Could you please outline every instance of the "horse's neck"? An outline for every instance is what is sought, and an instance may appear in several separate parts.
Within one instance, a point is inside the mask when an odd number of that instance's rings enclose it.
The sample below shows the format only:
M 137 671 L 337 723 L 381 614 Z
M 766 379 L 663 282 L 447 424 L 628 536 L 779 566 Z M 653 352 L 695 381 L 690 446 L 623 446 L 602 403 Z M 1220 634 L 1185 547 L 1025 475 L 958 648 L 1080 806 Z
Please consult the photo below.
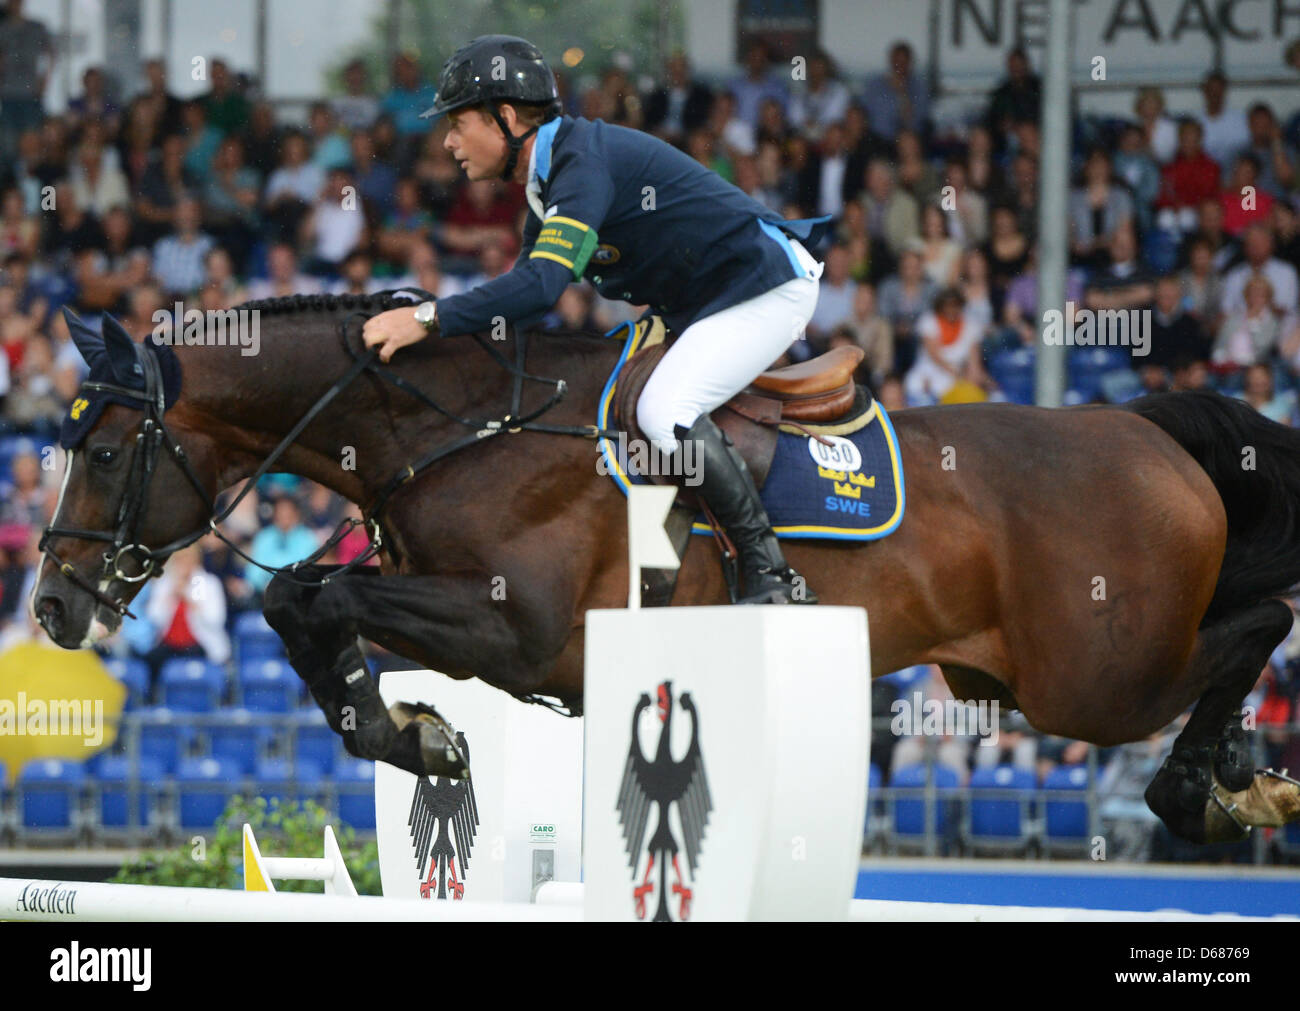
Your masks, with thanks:
M 297 328 L 281 327 L 277 318 L 268 316 L 259 354 L 245 357 L 235 348 L 180 348 L 185 386 L 175 417 L 180 426 L 212 442 L 217 488 L 228 487 L 254 473 L 297 423 L 352 365 L 337 339 L 318 319 Z M 272 469 L 311 479 L 361 505 L 395 474 L 439 444 L 448 444 L 470 431 L 404 391 L 368 376 L 356 379 L 312 422 Z M 501 419 L 510 411 L 511 375 L 467 337 L 447 339 L 461 342 L 420 367 L 395 369 L 401 376 L 451 412 L 475 420 Z M 575 338 L 531 336 L 525 370 L 532 375 L 566 382 L 565 398 L 538 420 L 551 424 L 585 425 L 594 423 L 600 392 L 622 346 L 614 342 L 594 353 Z M 524 412 L 545 400 L 555 388 L 527 380 L 524 384 Z M 513 342 L 501 346 L 502 358 L 514 361 Z

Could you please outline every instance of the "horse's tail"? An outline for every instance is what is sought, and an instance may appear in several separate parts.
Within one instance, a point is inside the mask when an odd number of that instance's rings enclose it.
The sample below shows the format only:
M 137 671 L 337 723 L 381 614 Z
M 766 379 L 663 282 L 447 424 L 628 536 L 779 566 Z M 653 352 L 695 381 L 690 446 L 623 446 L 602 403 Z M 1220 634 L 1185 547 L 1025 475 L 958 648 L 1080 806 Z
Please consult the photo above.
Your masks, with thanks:
M 1267 419 L 1242 401 L 1209 391 L 1153 394 L 1130 402 L 1125 407 L 1156 424 L 1174 439 L 1196 460 L 1213 482 L 1225 507 L 1228 528 L 1224 557 L 1216 589 L 1202 624 L 1207 624 L 1238 608 L 1289 593 L 1300 581 L 1300 432 Z

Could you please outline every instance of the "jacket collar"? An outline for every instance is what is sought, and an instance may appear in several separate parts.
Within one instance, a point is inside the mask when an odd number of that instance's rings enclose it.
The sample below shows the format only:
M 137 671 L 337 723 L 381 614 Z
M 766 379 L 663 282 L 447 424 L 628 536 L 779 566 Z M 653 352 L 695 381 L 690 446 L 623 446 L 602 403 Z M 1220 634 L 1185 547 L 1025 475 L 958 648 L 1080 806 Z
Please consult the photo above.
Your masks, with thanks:
M 556 134 L 563 121 L 563 117 L 556 117 L 540 127 L 535 135 L 535 140 L 530 158 L 529 175 L 530 182 L 535 176 L 542 182 L 547 181 L 551 166 L 552 148 Z
M 567 117 L 557 117 L 537 129 L 529 161 L 528 180 L 525 189 L 527 202 L 540 221 L 545 219 L 544 208 L 541 199 L 541 186 L 548 178 L 551 166 L 552 148 L 557 134 Z

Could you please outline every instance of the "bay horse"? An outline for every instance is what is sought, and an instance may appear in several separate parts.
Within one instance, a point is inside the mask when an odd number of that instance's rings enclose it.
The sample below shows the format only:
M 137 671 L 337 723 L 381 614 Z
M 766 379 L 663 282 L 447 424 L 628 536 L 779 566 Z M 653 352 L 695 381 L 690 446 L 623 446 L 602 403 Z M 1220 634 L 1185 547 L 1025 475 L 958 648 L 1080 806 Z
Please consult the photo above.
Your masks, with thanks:
M 826 604 L 864 606 L 871 618 L 871 668 L 878 673 L 937 663 L 957 699 L 998 700 L 1042 732 L 1109 746 L 1145 738 L 1196 706 L 1145 797 L 1174 834 L 1199 843 L 1240 837 L 1252 825 L 1279 825 L 1300 816 L 1300 784 L 1252 762 L 1239 706 L 1293 619 L 1281 597 L 1300 579 L 1300 435 L 1217 393 L 1151 395 L 1126 405 L 1053 409 L 994 404 L 907 409 L 893 414 L 907 484 L 908 512 L 894 534 L 870 543 L 786 541 L 788 557 Z M 177 346 L 183 382 L 173 407 L 119 401 L 104 408 L 78 450 L 72 453 L 32 599 L 33 612 L 54 642 L 73 649 L 108 635 L 167 545 L 206 529 L 216 495 L 253 474 L 288 434 L 294 434 L 275 467 L 323 484 L 371 514 L 378 496 L 420 457 L 465 435 L 454 415 L 505 418 L 510 405 L 534 412 L 562 388 L 517 381 L 503 365 L 522 347 L 519 336 L 429 339 L 396 355 L 391 374 L 425 392 L 441 411 L 360 366 L 359 319 L 401 303 L 401 294 L 295 297 L 246 304 L 260 313 L 261 353 L 247 357 L 227 346 Z M 342 571 L 319 565 L 275 576 L 265 594 L 265 616 L 285 641 L 289 658 L 352 753 L 421 774 L 445 772 L 456 756 L 438 751 L 450 729 L 413 707 L 384 708 L 357 646 L 359 636 L 455 679 L 475 677 L 519 697 L 551 696 L 574 708 L 582 702 L 584 613 L 627 603 L 626 513 L 621 491 L 599 471 L 597 442 L 507 423 L 415 474 L 385 503 L 379 566 Z M 527 370 L 568 384 L 544 421 L 572 432 L 590 424 L 622 342 L 590 333 L 538 333 L 527 343 Z M 716 552 L 699 542 L 683 558 L 674 603 L 711 606 L 729 599 Z M 106 324 L 103 349 L 81 347 L 121 386 L 130 385 L 131 361 L 163 353 Z M 132 450 L 148 434 L 165 447 L 142 478 Z M 293 427 L 331 389 L 337 394 L 299 434 Z M 361 377 L 340 390 L 336 383 L 351 368 Z M 133 516 L 127 547 L 121 524 Z

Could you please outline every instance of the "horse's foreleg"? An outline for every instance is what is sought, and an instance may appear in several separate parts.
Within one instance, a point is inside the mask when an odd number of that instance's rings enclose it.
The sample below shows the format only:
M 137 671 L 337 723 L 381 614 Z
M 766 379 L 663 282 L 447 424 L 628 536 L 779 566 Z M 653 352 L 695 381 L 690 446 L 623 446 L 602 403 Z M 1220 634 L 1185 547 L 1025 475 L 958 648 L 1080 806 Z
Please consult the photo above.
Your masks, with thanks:
M 491 580 L 480 576 L 383 576 L 373 571 L 355 571 L 318 587 L 302 588 L 278 577 L 267 591 L 267 620 L 284 637 L 291 662 L 353 754 L 389 763 L 418 774 L 456 775 L 461 763 L 450 728 L 430 709 L 400 704 L 384 707 L 375 680 L 368 675 L 358 645 L 358 634 L 411 659 L 455 676 L 490 675 L 493 684 L 523 693 L 537 688 L 545 677 L 548 635 L 542 625 L 546 615 L 531 614 L 514 601 L 500 601 L 493 607 Z
M 1291 610 L 1279 600 L 1269 600 L 1235 613 L 1201 631 L 1186 676 L 1209 683 L 1165 762 L 1145 792 L 1146 802 L 1176 836 L 1198 843 L 1239 840 L 1251 825 L 1281 824 L 1300 815 L 1300 792 L 1294 784 L 1274 776 L 1255 775 L 1238 709 L 1275 648 L 1292 626 Z
M 326 716 L 331 728 L 342 735 L 343 681 L 334 674 L 335 662 L 345 650 L 349 637 L 340 629 L 337 636 L 310 626 L 311 606 L 324 587 L 296 582 L 285 576 L 276 575 L 265 590 L 263 610 L 264 617 L 284 643 L 289 662 L 306 684 Z M 317 580 L 338 566 L 307 566 L 298 571 L 301 579 Z
M 278 574 L 267 587 L 264 604 L 264 617 L 284 642 L 289 660 L 325 714 L 330 727 L 342 736 L 348 752 L 361 758 L 384 757 L 396 747 L 398 731 L 383 704 L 360 650 L 355 627 L 348 621 L 329 620 L 338 613 L 333 584 L 305 585 Z M 310 566 L 299 570 L 298 578 L 314 582 L 338 567 L 334 566 Z

